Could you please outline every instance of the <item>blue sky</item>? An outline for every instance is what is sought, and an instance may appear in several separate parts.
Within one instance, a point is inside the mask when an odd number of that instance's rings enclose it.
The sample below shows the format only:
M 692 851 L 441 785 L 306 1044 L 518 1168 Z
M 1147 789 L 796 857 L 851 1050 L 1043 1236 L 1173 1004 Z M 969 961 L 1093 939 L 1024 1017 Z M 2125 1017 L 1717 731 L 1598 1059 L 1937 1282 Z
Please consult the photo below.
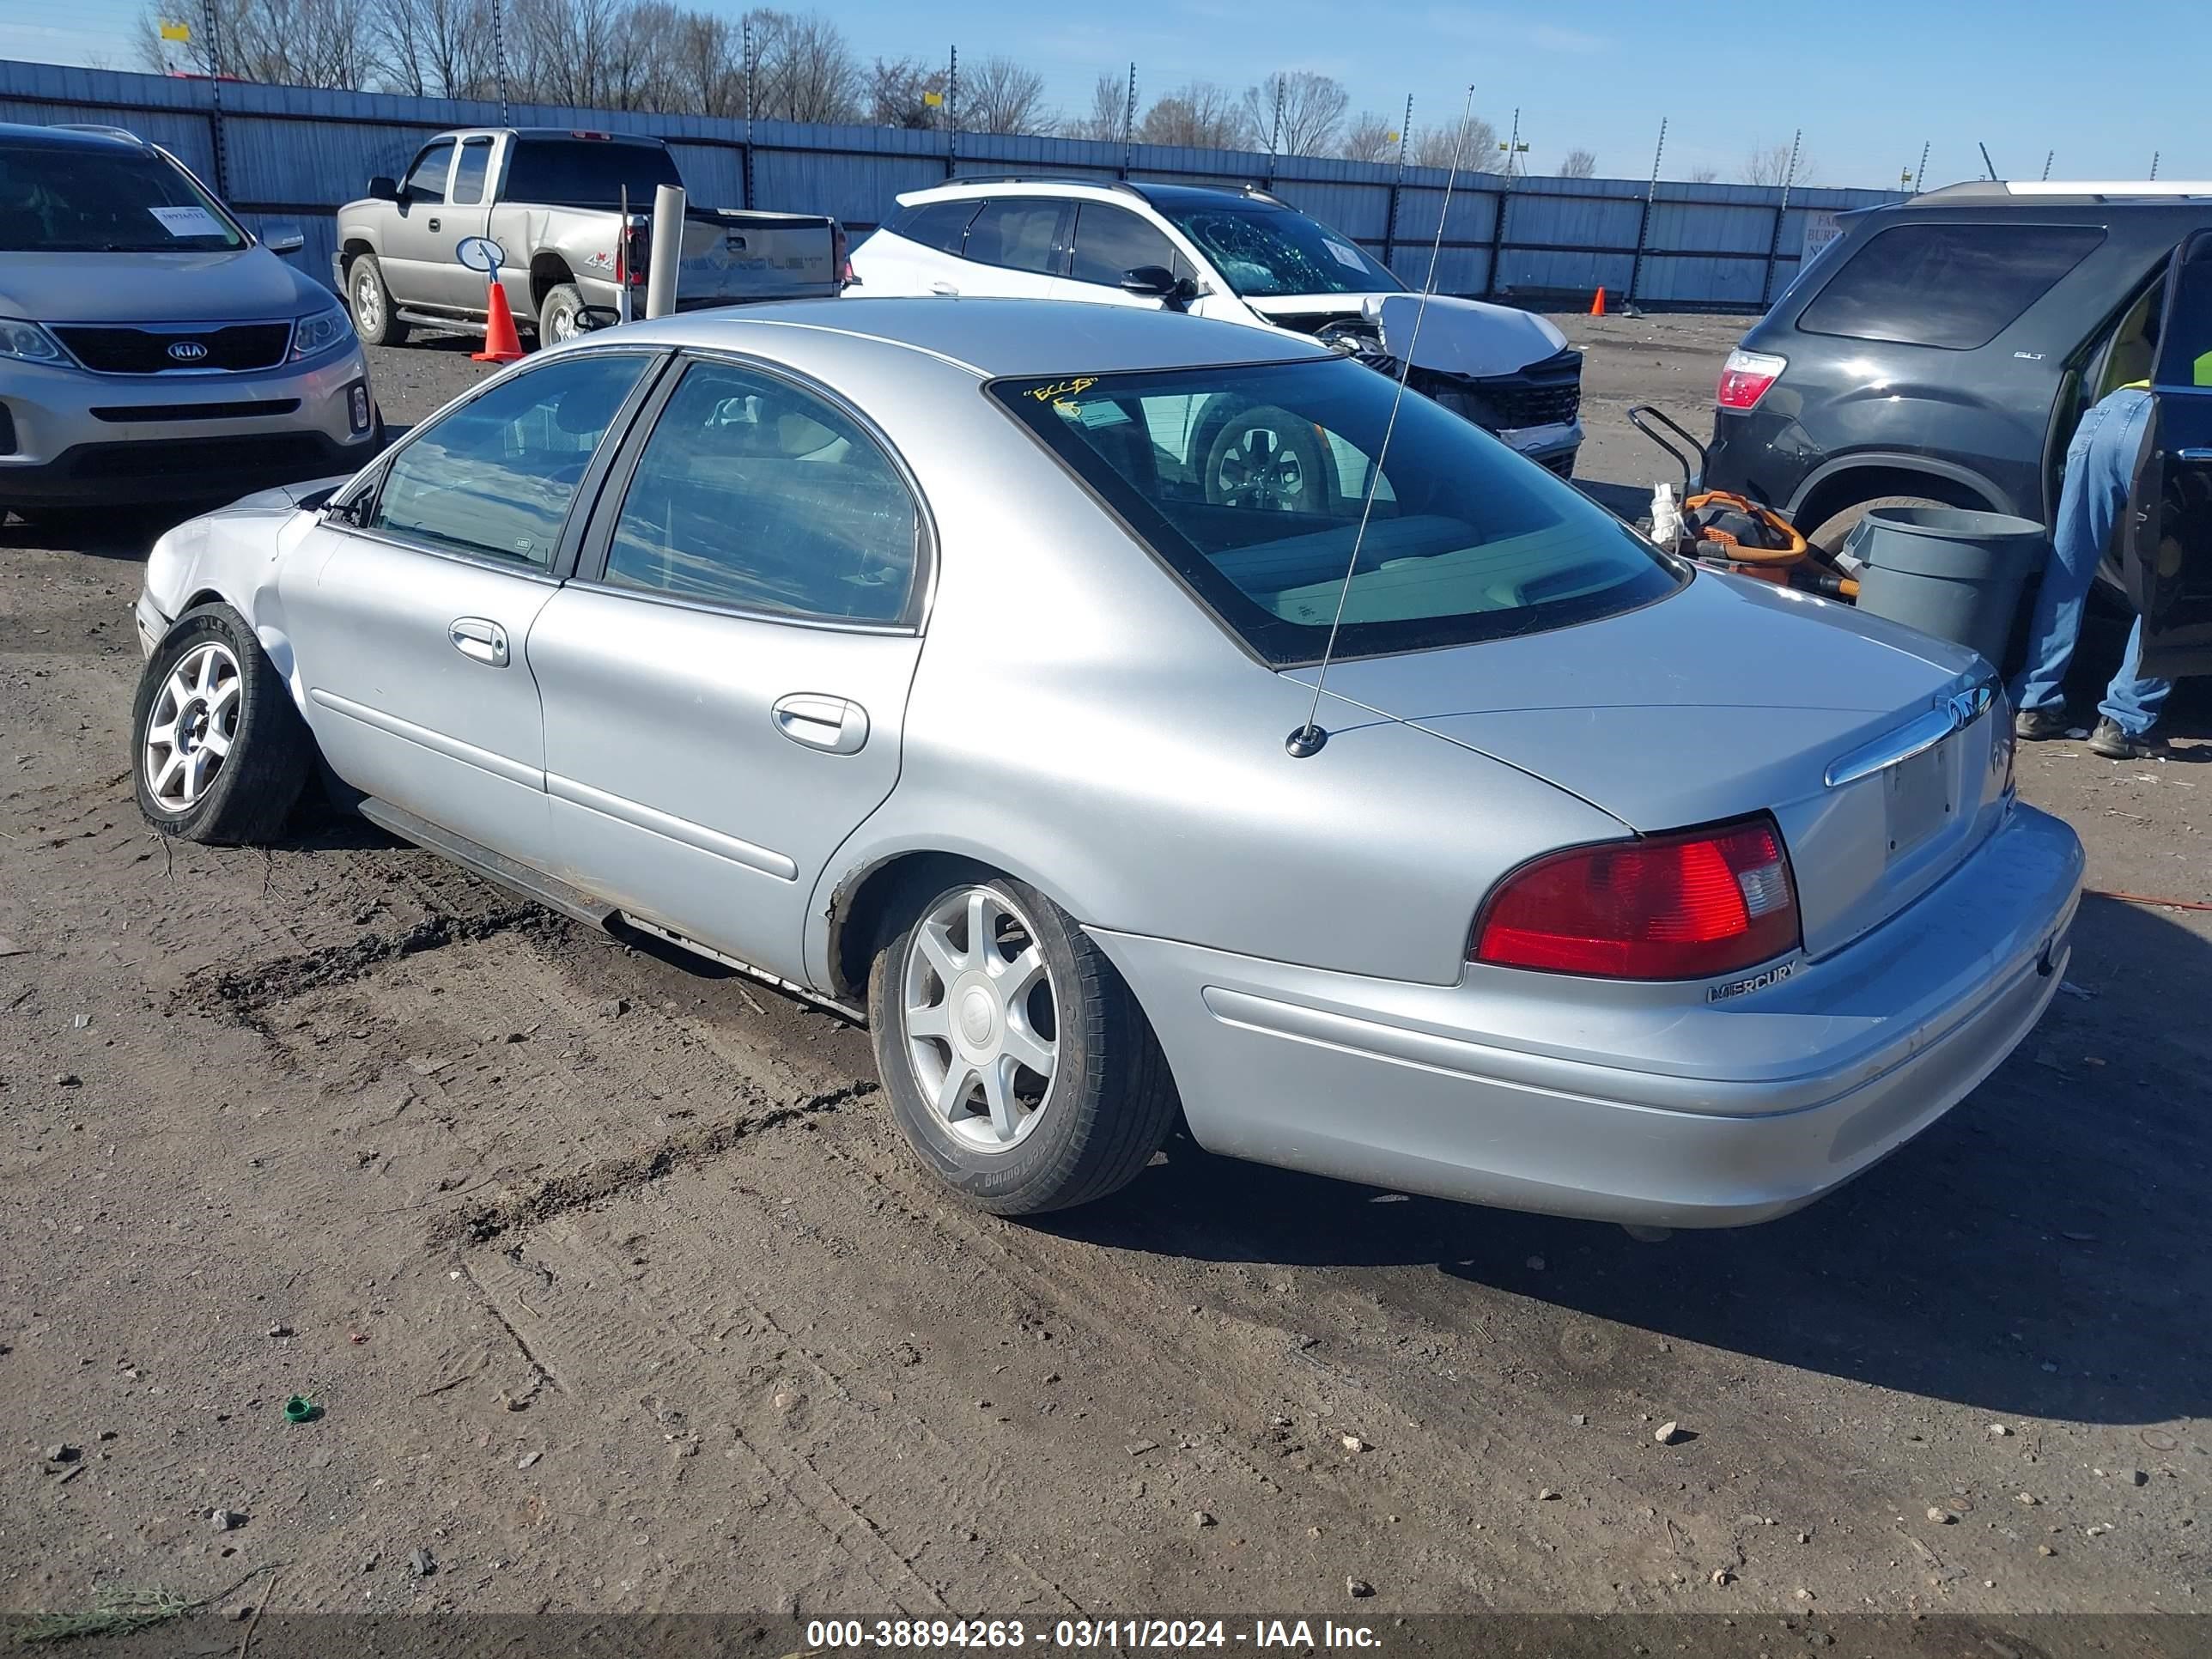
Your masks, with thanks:
M 1137 60 L 1143 99 L 1198 76 L 1240 90 L 1274 68 L 1319 70 L 1345 82 L 1355 105 L 1396 118 L 1411 93 L 1417 126 L 1452 118 L 1473 82 L 1476 110 L 1504 131 L 1518 105 L 1534 169 L 1547 171 L 1572 146 L 1595 150 L 1603 177 L 1647 174 L 1661 115 L 1671 117 L 1663 173 L 1676 178 L 1701 165 L 1732 179 L 1746 151 L 1802 130 L 1816 183 L 1893 186 L 1929 142 L 1930 183 L 1980 175 L 1977 142 L 1986 142 L 2002 174 L 2033 179 L 2055 149 L 2054 177 L 2143 177 L 2159 151 L 2160 178 L 2212 178 L 2212 100 L 2171 94 L 2196 78 L 2160 65 L 2202 64 L 2212 48 L 2212 21 L 2200 0 L 2118 0 L 2118 3 L 1863 0 L 1850 5 L 1791 6 L 1735 0 L 1674 5 L 1593 0 L 1513 6 L 1429 3 L 1355 8 L 1338 0 L 1117 0 L 1042 5 L 1036 0 L 847 0 L 827 7 L 862 58 L 908 53 L 939 59 L 952 42 L 970 59 L 1004 51 L 1040 68 L 1062 106 L 1087 106 L 1095 77 Z M 7 0 L 0 7 L 0 56 L 131 67 L 135 0 Z

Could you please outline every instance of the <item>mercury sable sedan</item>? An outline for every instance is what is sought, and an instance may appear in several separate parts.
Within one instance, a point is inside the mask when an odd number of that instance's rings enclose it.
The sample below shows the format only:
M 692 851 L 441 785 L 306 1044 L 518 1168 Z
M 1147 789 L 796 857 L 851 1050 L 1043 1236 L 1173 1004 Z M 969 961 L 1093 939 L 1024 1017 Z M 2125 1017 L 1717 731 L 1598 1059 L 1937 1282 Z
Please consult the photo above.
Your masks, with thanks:
M 1805 595 L 1674 562 L 1544 470 L 1417 394 L 1394 417 L 1391 381 L 1306 339 L 1134 309 L 934 299 L 812 303 L 607 330 L 488 380 L 349 482 L 249 499 L 163 537 L 148 565 L 132 767 L 143 812 L 165 832 L 229 843 L 276 836 L 319 759 L 372 820 L 591 923 L 674 943 L 867 1022 L 890 1112 L 928 1170 L 978 1206 L 1021 1214 L 1095 1200 L 1138 1175 L 1182 1114 L 1204 1148 L 1395 1188 L 1651 1227 L 1753 1223 L 1798 1207 L 1894 1151 L 1972 1091 L 2034 1025 L 2065 970 L 2082 855 L 2067 827 L 2014 799 L 2008 714 L 1989 668 L 1972 653 Z

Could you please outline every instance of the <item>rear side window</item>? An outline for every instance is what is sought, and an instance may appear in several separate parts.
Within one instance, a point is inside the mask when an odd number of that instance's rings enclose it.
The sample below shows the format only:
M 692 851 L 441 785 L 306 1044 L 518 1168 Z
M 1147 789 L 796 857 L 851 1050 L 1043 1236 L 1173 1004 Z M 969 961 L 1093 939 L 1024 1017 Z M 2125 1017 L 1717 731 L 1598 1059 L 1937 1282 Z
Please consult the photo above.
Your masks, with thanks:
M 958 255 L 969 223 L 982 204 L 971 198 L 927 203 L 902 210 L 886 228 L 904 239 L 927 247 Z
M 1057 232 L 1064 205 L 1057 201 L 1032 198 L 1014 198 L 987 203 L 969 227 L 964 249 L 966 258 L 994 266 L 1050 275 L 1057 261 Z
M 619 207 L 625 187 L 632 211 L 650 212 L 658 185 L 680 185 L 682 182 L 672 157 L 663 146 L 604 139 L 522 137 L 514 143 L 505 192 L 508 200 L 526 204 L 608 209 Z
M 617 586 L 776 615 L 841 622 L 896 623 L 907 616 L 913 594 L 920 520 L 915 498 L 883 451 L 842 413 L 819 398 L 757 371 L 718 362 L 692 365 L 657 421 L 631 479 L 608 554 L 605 580 Z
M 1188 265 L 1162 232 L 1127 210 L 1086 201 L 1079 207 L 1070 276 L 1078 281 L 1117 287 L 1128 271 L 1148 265 L 1166 268 L 1177 276 L 1188 274 Z
M 2104 240 L 2106 232 L 2097 227 L 1931 223 L 1893 226 L 1874 235 L 1837 272 L 1800 315 L 1796 326 L 1802 331 L 1955 349 L 1972 349 L 1985 344 L 2016 319 Z
M 475 204 L 482 202 L 486 175 L 493 142 L 488 137 L 464 141 L 450 190 L 450 200 L 456 204 Z

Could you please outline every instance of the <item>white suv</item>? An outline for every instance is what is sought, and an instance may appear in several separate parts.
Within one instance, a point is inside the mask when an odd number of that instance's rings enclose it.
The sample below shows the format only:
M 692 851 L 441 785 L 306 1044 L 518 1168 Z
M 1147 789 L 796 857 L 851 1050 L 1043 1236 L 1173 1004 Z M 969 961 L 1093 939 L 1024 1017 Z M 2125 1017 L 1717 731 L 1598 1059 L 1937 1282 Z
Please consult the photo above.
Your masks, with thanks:
M 1395 376 L 1403 341 L 1410 337 L 1418 298 L 1353 241 L 1261 191 L 1048 178 L 968 178 L 897 197 L 898 210 L 852 252 L 850 297 L 933 295 L 1046 298 L 1166 308 L 1257 327 L 1292 329 L 1330 343 Z M 1468 300 L 1436 296 L 1421 326 L 1409 383 L 1565 477 L 1583 436 L 1579 415 L 1581 356 L 1551 323 L 1532 313 Z

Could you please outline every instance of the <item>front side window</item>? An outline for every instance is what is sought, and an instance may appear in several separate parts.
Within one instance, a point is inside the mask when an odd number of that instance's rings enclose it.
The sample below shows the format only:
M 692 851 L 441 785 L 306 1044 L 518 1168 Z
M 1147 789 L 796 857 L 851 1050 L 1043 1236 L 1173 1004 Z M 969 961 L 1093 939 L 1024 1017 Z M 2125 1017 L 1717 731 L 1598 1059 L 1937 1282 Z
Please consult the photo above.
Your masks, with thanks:
M 1808 304 L 1796 323 L 1801 331 L 1954 349 L 1977 349 L 2014 322 L 2106 239 L 2102 228 L 1987 223 L 1926 223 L 1895 225 L 1868 239 Z
M 1054 267 L 1058 251 L 1057 232 L 1063 205 L 1056 201 L 1035 198 L 1010 198 L 986 204 L 968 228 L 964 248 L 967 259 L 1015 270 L 1048 275 Z
M 242 248 L 246 240 L 216 203 L 180 167 L 153 151 L 123 147 L 0 143 L 0 252 L 209 252 Z
M 1343 595 L 1340 656 L 1376 655 L 1518 635 L 1607 617 L 1668 596 L 1684 580 L 1667 560 L 1579 492 L 1422 396 L 1406 397 L 1376 477 L 1395 388 L 1390 380 L 1347 359 L 993 382 L 992 393 L 1075 472 L 1257 655 L 1280 666 L 1317 660 Z M 1370 484 L 1375 501 L 1364 539 L 1358 528 Z
M 1177 276 L 1188 274 L 1188 262 L 1181 257 L 1164 233 L 1129 210 L 1098 203 L 1085 202 L 1079 205 L 1070 273 L 1073 280 L 1118 287 L 1128 272 L 1145 266 L 1164 267 Z
M 817 396 L 757 370 L 704 362 L 691 366 L 664 408 L 639 456 L 609 548 L 605 579 L 611 585 L 690 600 L 811 620 L 893 623 L 908 618 L 914 596 L 920 520 L 914 496 L 882 449 L 842 412 Z
M 432 202 L 441 202 L 445 199 L 447 182 L 454 146 L 450 141 L 441 141 L 428 147 L 418 158 L 410 170 L 405 183 L 405 192 L 412 198 Z
M 2170 298 L 2165 306 L 2154 378 L 2160 387 L 2212 388 L 2212 234 L 2198 231 L 2185 241 L 2172 264 Z
M 1403 284 L 1348 238 L 1294 210 L 1261 202 L 1226 198 L 1220 204 L 1164 206 L 1163 214 L 1208 257 L 1232 290 L 1242 297 L 1403 291 Z
M 457 205 L 481 204 L 492 147 L 492 140 L 485 137 L 467 139 L 462 145 L 451 189 L 451 201 Z
M 566 517 L 588 464 L 650 360 L 636 353 L 578 353 L 508 379 L 438 420 L 398 448 L 389 465 L 369 521 L 373 528 L 436 550 L 469 554 L 542 571 L 550 565 Z

